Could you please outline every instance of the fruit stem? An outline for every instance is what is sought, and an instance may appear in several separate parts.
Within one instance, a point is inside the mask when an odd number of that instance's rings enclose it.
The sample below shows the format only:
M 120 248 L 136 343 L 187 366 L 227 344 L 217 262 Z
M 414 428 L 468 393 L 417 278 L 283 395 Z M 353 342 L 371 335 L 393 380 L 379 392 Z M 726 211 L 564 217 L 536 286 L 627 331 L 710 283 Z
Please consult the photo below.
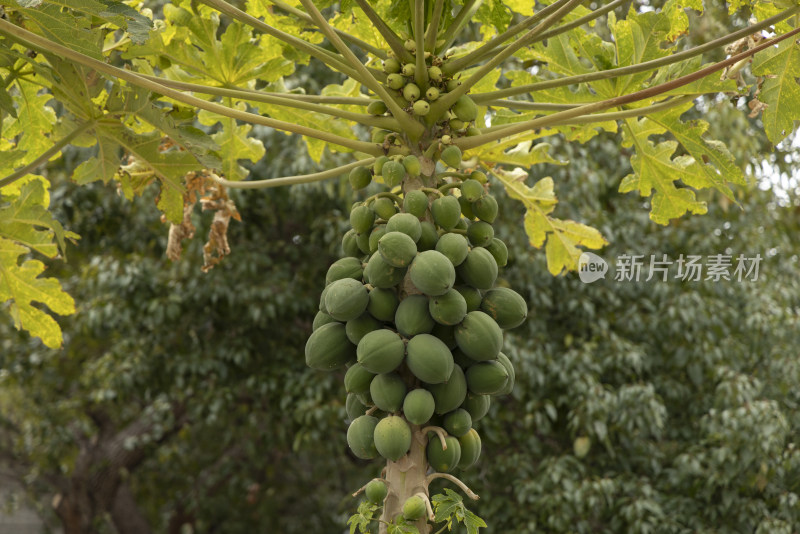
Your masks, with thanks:
M 465 173 L 461 173 L 456 171 L 444 171 L 446 172 L 439 173 L 434 176 L 438 179 L 448 177 L 453 177 L 461 179 L 467 179 L 470 175 Z M 452 182 L 444 185 L 439 188 L 440 191 L 445 191 L 451 188 L 460 187 L 460 183 L 456 182 Z
M 424 493 L 420 492 L 414 495 L 419 496 L 425 503 L 428 514 L 428 518 L 430 521 L 434 521 L 435 517 L 429 497 Z
M 399 204 L 402 204 L 403 200 L 398 196 L 390 192 L 381 192 L 373 195 L 364 200 L 364 204 L 368 205 L 378 198 L 386 197 L 384 198 L 390 198 Z
M 440 196 L 444 196 L 444 193 L 438 189 L 434 188 L 423 187 L 419 189 L 424 192 L 433 194 L 437 194 Z
M 442 448 L 442 450 L 447 450 L 446 438 L 446 434 L 445 430 L 440 427 L 436 426 L 429 426 L 422 429 L 421 432 L 426 435 L 428 432 L 432 432 L 436 433 L 439 438 Z
M 454 476 L 447 473 L 442 473 L 436 472 L 426 477 L 426 483 L 430 484 L 430 482 L 438 478 L 443 478 L 452 482 L 461 488 L 464 493 L 472 500 L 478 500 L 479 496 L 470 490 L 470 488 L 463 482 Z

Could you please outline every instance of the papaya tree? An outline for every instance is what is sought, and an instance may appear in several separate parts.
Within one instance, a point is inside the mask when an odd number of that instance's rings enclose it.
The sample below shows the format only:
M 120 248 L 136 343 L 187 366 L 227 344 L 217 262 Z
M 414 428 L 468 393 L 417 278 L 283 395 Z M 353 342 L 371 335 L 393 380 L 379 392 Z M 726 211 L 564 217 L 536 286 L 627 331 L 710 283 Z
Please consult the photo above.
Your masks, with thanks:
M 268 188 L 347 177 L 357 196 L 349 215 L 351 230 L 342 237 L 342 257 L 329 268 L 304 358 L 313 369 L 344 372 L 349 422 L 346 439 L 354 456 L 387 460 L 379 477 L 363 486 L 367 497 L 350 521 L 351 530 L 422 533 L 461 522 L 473 533 L 484 525 L 452 490 L 431 497 L 428 484 L 443 478 L 474 499 L 478 496 L 450 472 L 476 463 L 482 442 L 474 425 L 487 411 L 492 396 L 511 392 L 515 368 L 503 351 L 503 332 L 524 322 L 529 306 L 512 288 L 496 287 L 497 275 L 508 260 L 507 248 L 491 226 L 501 210 L 491 191 L 498 187 L 525 206 L 524 226 L 532 247 L 543 248 L 552 275 L 576 269 L 580 252 L 607 244 L 600 231 L 578 221 L 557 218 L 553 179 L 544 176 L 526 184 L 532 165 L 558 162 L 548 152 L 552 135 L 581 144 L 603 131 L 619 134 L 620 144 L 631 152 L 633 173 L 623 178 L 618 189 L 650 198 L 650 218 L 661 225 L 689 213 L 704 213 L 711 193 L 733 199 L 731 185 L 744 183 L 743 171 L 723 141 L 709 138 L 707 121 L 683 121 L 681 116 L 706 98 L 726 98 L 760 116 L 767 136 L 775 145 L 790 135 L 800 114 L 798 8 L 790 2 L 731 1 L 729 30 L 691 48 L 680 39 L 702 22 L 702 2 L 683 0 L 639 4 L 616 0 L 598 5 L 578 0 L 533 3 L 471 0 L 347 1 L 340 2 L 187 0 L 163 5 L 144 2 L 13 0 L 0 16 L 0 147 L 5 155 L 0 162 L 0 294 L 15 324 L 55 348 L 63 342 L 58 324 L 40 305 L 59 315 L 74 313 L 75 303 L 54 278 L 41 277 L 45 266 L 34 255 L 56 258 L 77 238 L 49 212 L 49 181 L 36 172 L 69 145 L 87 148 L 88 158 L 71 170 L 75 183 L 113 182 L 128 199 L 157 184 L 159 209 L 170 226 L 167 255 L 178 259 L 182 241 L 193 236 L 192 214 L 197 203 L 215 213 L 203 255 L 208 270 L 230 252 L 226 228 L 240 216 L 227 190 Z M 265 149 L 252 135 L 255 126 L 301 135 L 320 172 L 262 180 L 250 179 L 245 163 L 261 160 Z M 342 82 L 322 87 L 302 74 L 311 60 L 329 68 Z

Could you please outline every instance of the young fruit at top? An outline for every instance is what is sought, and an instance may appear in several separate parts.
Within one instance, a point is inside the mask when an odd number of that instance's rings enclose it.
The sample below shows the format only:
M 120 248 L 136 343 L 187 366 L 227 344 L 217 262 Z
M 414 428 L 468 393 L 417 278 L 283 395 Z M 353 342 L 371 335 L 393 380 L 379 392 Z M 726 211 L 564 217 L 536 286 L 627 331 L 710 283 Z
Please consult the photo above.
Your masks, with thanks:
M 402 163 L 409 175 L 414 176 L 419 176 L 421 171 L 421 164 L 417 156 L 413 155 L 408 155 L 403 158 Z
M 372 142 L 375 143 L 382 144 L 386 138 L 389 131 L 380 129 L 375 129 L 372 131 L 371 138 Z
M 382 197 L 377 199 L 372 203 L 371 208 L 375 212 L 376 216 L 384 220 L 388 220 L 396 213 L 396 209 L 393 201 L 388 198 Z
M 411 39 L 407 39 L 404 43 L 404 48 L 408 51 L 413 53 L 416 52 L 416 44 L 415 40 Z
M 470 202 L 474 202 L 482 197 L 485 193 L 482 185 L 477 181 L 470 178 L 461 183 L 461 191 L 462 195 L 466 200 Z
M 367 167 L 357 167 L 352 169 L 348 178 L 351 185 L 354 190 L 359 190 L 368 186 L 372 179 L 372 175 L 370 171 Z
M 498 211 L 498 204 L 494 197 L 487 195 L 472 203 L 473 214 L 481 220 L 491 224 L 496 219 Z
M 453 107 L 453 110 L 459 120 L 466 122 L 474 121 L 477 117 L 478 110 L 476 105 L 468 95 L 462 95 L 456 102 Z
M 379 116 L 384 114 L 387 112 L 387 108 L 384 102 L 379 100 L 374 100 L 376 101 L 371 102 L 367 108 L 367 112 L 372 115 Z
M 471 126 L 469 127 L 468 127 L 466 132 L 467 136 L 476 136 L 481 135 L 481 133 L 480 129 L 475 126 Z
M 450 119 L 449 122 L 450 129 L 454 131 L 458 131 L 463 130 L 466 124 L 462 121 L 460 119 L 454 118 L 455 119 Z
M 400 62 L 396 59 L 390 57 L 383 61 L 383 69 L 385 73 L 390 74 L 396 73 L 400 72 L 401 66 Z
M 412 436 L 411 431 L 406 422 L 403 418 L 396 416 L 387 416 L 379 421 L 374 430 L 374 444 L 379 454 L 388 460 L 397 461 L 408 452 L 411 444 Z
M 350 222 L 351 226 L 359 235 L 369 231 L 371 229 L 374 222 L 375 215 L 372 209 L 364 205 L 360 205 L 353 208 L 350 213 Z
M 375 161 L 373 165 L 373 173 L 378 176 L 382 175 L 382 170 L 385 163 L 389 161 L 388 156 L 379 156 Z
M 419 98 L 421 93 L 419 88 L 416 84 L 412 83 L 407 83 L 403 89 L 403 95 L 405 99 L 411 102 L 415 101 Z
M 446 84 L 446 88 L 447 92 L 451 92 L 455 90 L 456 88 L 460 86 L 461 82 L 460 81 L 455 79 L 450 79 L 452 80 L 448 80 Z
M 435 87 L 429 87 L 426 92 L 426 98 L 430 101 L 434 101 L 438 99 L 440 95 L 439 89 Z
M 477 181 L 481 184 L 486 184 L 488 180 L 486 174 L 481 171 L 476 170 L 471 173 L 470 178 Z
M 388 74 L 386 84 L 392 89 L 399 90 L 404 86 L 405 82 L 405 78 L 400 74 L 398 73 Z
M 428 77 L 432 80 L 436 82 L 442 82 L 442 71 L 439 67 L 435 66 L 428 67 Z
M 446 134 L 444 135 L 442 135 L 441 140 L 442 144 L 448 145 L 451 144 L 452 140 L 451 136 Z
M 428 102 L 424 100 L 417 100 L 413 105 L 413 111 L 414 115 L 419 116 L 423 116 L 427 115 L 430 111 L 430 106 Z
M 402 71 L 403 75 L 410 77 L 415 75 L 416 66 L 412 63 L 408 63 L 408 64 L 403 65 Z
M 462 153 L 460 149 L 456 146 L 451 145 L 442 150 L 441 155 L 441 160 L 449 166 L 457 169 L 460 165 L 462 160 Z

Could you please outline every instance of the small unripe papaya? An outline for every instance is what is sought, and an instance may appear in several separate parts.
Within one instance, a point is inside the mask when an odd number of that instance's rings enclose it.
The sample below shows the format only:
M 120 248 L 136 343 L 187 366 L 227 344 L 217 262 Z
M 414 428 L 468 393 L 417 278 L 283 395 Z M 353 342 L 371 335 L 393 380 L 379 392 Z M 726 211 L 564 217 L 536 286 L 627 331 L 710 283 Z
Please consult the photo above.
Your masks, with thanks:
M 413 105 L 413 109 L 414 115 L 419 116 L 424 116 L 428 114 L 430 110 L 430 106 L 428 102 L 424 100 L 417 100 Z
M 367 108 L 367 112 L 372 115 L 379 116 L 385 114 L 387 111 L 387 107 L 384 102 L 379 100 L 374 100 L 376 101 L 371 102 Z
M 434 101 L 438 99 L 440 95 L 440 90 L 435 87 L 429 87 L 426 92 L 426 98 L 430 101 Z
M 455 131 L 459 131 L 465 128 L 465 123 L 459 119 L 455 118 L 449 121 L 449 125 L 451 130 Z
M 378 505 L 382 504 L 388 493 L 388 489 L 385 483 L 379 479 L 374 479 L 368 483 L 365 488 L 365 494 L 368 500 L 373 503 Z
M 403 158 L 402 163 L 409 175 L 414 176 L 419 176 L 421 169 L 421 164 L 417 156 L 413 155 L 409 155 Z
M 416 52 L 416 44 L 415 40 L 411 39 L 407 39 L 404 43 L 404 48 L 408 51 L 412 53 Z
M 460 189 L 463 197 L 470 202 L 474 202 L 479 199 L 483 196 L 485 192 L 482 185 L 477 181 L 470 178 L 462 182 Z
M 398 73 L 401 68 L 400 62 L 396 59 L 390 57 L 383 61 L 383 69 L 385 73 L 389 74 Z
M 457 118 L 465 122 L 474 121 L 477 117 L 478 111 L 477 106 L 471 98 L 466 95 L 462 95 L 456 102 L 453 108 L 454 113 L 456 114 Z
M 414 190 L 408 192 L 405 196 L 403 206 L 404 211 L 420 218 L 424 216 L 428 207 L 428 197 L 422 190 Z
M 402 183 L 406 173 L 402 163 L 391 160 L 384 164 L 382 171 L 385 183 L 390 187 L 394 187 Z
M 462 153 L 460 149 L 456 146 L 451 145 L 442 150 L 441 156 L 441 160 L 446 164 L 451 167 L 455 168 L 459 168 L 462 160 Z
M 389 198 L 382 197 L 375 200 L 371 205 L 373 211 L 375 212 L 376 216 L 384 220 L 387 220 L 393 216 L 396 212 L 395 203 Z
M 405 84 L 405 78 L 400 74 L 398 73 L 388 74 L 386 83 L 389 88 L 393 89 L 398 90 L 402 88 Z
M 411 77 L 415 75 L 416 68 L 415 64 L 411 63 L 410 63 L 403 65 L 402 70 L 403 75 L 408 76 L 406 77 Z
M 382 170 L 385 163 L 389 161 L 388 156 L 379 156 L 375 161 L 373 165 L 373 171 L 374 175 L 378 176 L 382 175 Z
M 426 514 L 426 506 L 424 501 L 419 495 L 414 495 L 406 500 L 403 506 L 403 518 L 409 521 L 415 521 L 421 519 Z
M 404 86 L 403 91 L 403 95 L 405 99 L 411 102 L 415 101 L 419 98 L 421 93 L 419 88 L 415 83 L 409 83 Z
M 436 82 L 442 82 L 442 69 L 436 66 L 432 66 L 428 68 L 428 77 L 432 80 Z
M 461 85 L 461 81 L 454 79 L 452 79 L 447 81 L 446 86 L 446 91 L 451 92 Z
M 352 188 L 355 190 L 359 190 L 368 186 L 372 179 L 372 175 L 368 167 L 357 167 L 351 170 L 348 178 Z

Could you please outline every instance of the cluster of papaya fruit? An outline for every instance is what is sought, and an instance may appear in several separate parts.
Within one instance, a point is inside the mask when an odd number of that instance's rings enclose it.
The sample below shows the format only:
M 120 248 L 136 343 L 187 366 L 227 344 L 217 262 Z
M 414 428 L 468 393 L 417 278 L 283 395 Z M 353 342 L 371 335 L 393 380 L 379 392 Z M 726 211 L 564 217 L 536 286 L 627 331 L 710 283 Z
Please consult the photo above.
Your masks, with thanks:
M 388 192 L 380 192 L 351 207 L 350 228 L 341 241 L 344 257 L 329 267 L 316 318 L 304 352 L 308 366 L 329 371 L 347 365 L 344 381 L 347 392 L 346 410 L 351 421 L 347 434 L 348 445 L 358 458 L 370 459 L 379 456 L 395 462 L 409 452 L 413 431 L 428 426 L 442 427 L 448 435 L 443 439 L 428 439 L 427 460 L 440 473 L 472 466 L 480 455 L 481 440 L 473 425 L 488 412 L 491 396 L 511 393 L 514 383 L 514 366 L 502 351 L 503 330 L 519 326 L 527 316 L 527 303 L 517 292 L 505 287 L 495 287 L 499 269 L 507 264 L 508 254 L 505 244 L 494 236 L 492 224 L 498 213 L 497 201 L 487 192 L 487 176 L 478 170 L 465 173 L 450 171 L 431 177 L 438 187 L 405 190 L 402 197 Z M 372 169 L 360 167 L 349 178 L 357 190 L 370 182 L 374 175 L 382 175 L 384 183 L 407 186 L 419 172 L 419 160 L 415 155 L 377 161 Z M 462 159 L 459 149 L 451 144 L 441 151 L 441 161 L 458 170 Z
M 418 76 L 416 58 L 416 42 L 410 39 L 405 41 L 405 47 L 415 61 L 404 63 L 391 55 L 383 62 L 383 70 L 386 75 L 385 89 L 405 111 L 421 119 L 430 113 L 432 104 L 442 96 L 453 91 L 460 85 L 460 81 L 452 76 L 444 59 L 428 52 L 424 53 L 425 76 Z M 445 144 L 449 144 L 454 137 L 479 135 L 480 131 L 474 124 L 479 109 L 469 96 L 461 95 L 443 117 L 437 117 L 438 122 L 433 134 Z M 388 135 L 394 135 L 388 131 L 376 129 L 373 133 L 373 141 L 390 145 L 395 141 L 400 144 L 399 136 L 386 139 Z M 376 99 L 367 108 L 368 113 L 377 116 L 383 116 L 389 112 L 385 102 Z

